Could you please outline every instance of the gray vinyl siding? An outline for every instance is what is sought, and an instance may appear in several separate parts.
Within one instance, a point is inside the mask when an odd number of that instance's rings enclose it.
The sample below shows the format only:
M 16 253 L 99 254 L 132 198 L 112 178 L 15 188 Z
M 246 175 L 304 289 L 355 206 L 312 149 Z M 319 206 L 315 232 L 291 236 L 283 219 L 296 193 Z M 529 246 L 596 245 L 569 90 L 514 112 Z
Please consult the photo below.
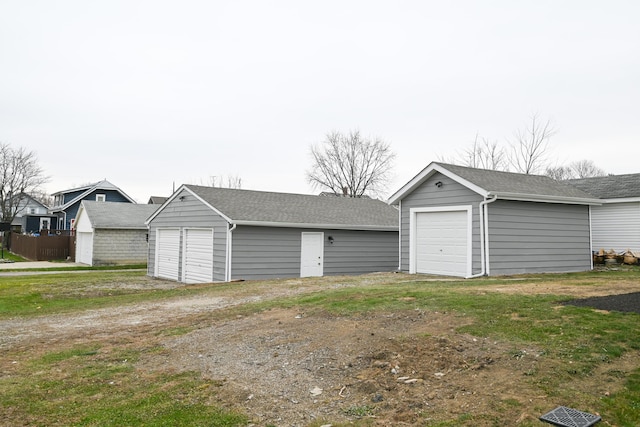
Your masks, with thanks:
M 324 275 L 363 274 L 375 272 L 390 272 L 398 269 L 398 231 L 392 231 L 382 232 L 378 231 L 328 230 L 325 234 Z M 328 243 L 328 235 L 335 239 L 333 244 Z
M 220 216 L 209 207 L 187 192 L 183 192 L 166 205 L 150 223 L 149 240 L 148 274 L 153 276 L 155 271 L 155 256 L 156 234 L 157 228 L 179 228 L 181 232 L 180 253 L 182 249 L 183 234 L 185 228 L 214 228 L 213 267 L 213 281 L 226 281 L 226 247 L 227 231 L 229 226 L 225 219 Z M 179 265 L 179 277 L 182 278 L 182 253 L 181 252 Z M 184 200 L 180 200 L 181 195 L 185 196 Z
M 96 229 L 94 233 L 93 242 L 93 266 L 106 265 L 129 264 L 141 264 L 147 262 L 147 255 L 148 247 L 146 239 L 147 229 L 136 230 L 122 229 Z
M 246 226 L 238 226 L 232 233 L 232 251 L 231 270 L 232 280 L 248 280 L 278 278 L 300 277 L 301 245 L 301 231 L 321 231 L 319 230 L 303 230 L 292 228 L 281 228 Z
M 300 277 L 301 249 L 301 237 L 303 232 L 324 232 L 324 275 L 360 274 L 383 271 L 394 271 L 398 264 L 398 233 L 394 231 L 387 232 L 373 231 L 336 230 L 262 227 L 256 226 L 238 226 L 232 235 L 233 252 L 231 273 L 234 280 L 241 279 L 247 280 L 281 278 Z M 331 245 L 328 240 L 329 235 L 335 239 Z
M 401 259 L 400 266 L 401 271 L 409 272 L 409 261 L 410 209 L 415 208 L 472 205 L 472 217 L 473 275 L 481 270 L 479 216 L 479 203 L 483 200 L 482 196 L 439 173 L 436 173 L 408 195 L 401 200 L 400 235 L 400 255 Z M 434 185 L 438 180 L 444 184 L 439 188 Z
M 499 275 L 544 272 L 562 272 L 583 271 L 591 269 L 591 262 L 589 222 L 589 207 L 582 205 L 572 205 L 499 200 L 488 205 L 490 275 Z

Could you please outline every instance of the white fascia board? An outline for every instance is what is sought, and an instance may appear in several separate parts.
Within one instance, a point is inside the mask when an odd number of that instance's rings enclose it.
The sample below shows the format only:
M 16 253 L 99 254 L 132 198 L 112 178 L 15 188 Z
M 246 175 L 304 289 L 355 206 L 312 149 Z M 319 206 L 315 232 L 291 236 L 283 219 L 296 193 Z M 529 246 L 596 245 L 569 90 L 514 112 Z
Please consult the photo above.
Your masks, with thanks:
M 177 196 L 183 189 L 184 185 L 182 185 L 169 197 L 165 201 L 145 222 L 148 228 L 150 227 L 150 223 L 170 202 L 174 200 Z
M 164 210 L 166 206 L 172 202 L 181 192 L 183 189 L 184 191 L 184 185 L 182 185 L 155 211 L 145 222 L 146 225 L 149 226 L 151 221 L 162 211 Z
M 83 200 L 85 196 L 86 196 L 91 193 L 95 187 L 96 186 L 93 186 L 70 201 L 65 204 L 58 207 L 58 210 L 64 210 L 66 209 L 80 200 Z
M 543 195 L 536 195 L 516 193 L 496 193 L 492 192 L 488 195 L 495 196 L 501 200 L 509 200 L 533 202 L 569 204 L 590 205 L 594 205 L 598 206 L 602 204 L 602 201 L 597 199 L 579 198 L 557 196 Z
M 255 221 L 244 221 L 232 221 L 231 223 L 236 225 L 247 226 L 273 227 L 288 228 L 326 229 L 362 230 L 365 231 L 399 231 L 399 226 L 384 226 L 366 225 L 320 224 L 298 223 L 285 223 L 277 222 Z
M 136 226 L 127 226 L 107 225 L 100 225 L 95 227 L 95 229 L 114 230 L 147 230 L 148 227 Z
M 389 198 L 387 202 L 388 204 L 393 205 L 397 204 L 398 202 L 437 172 L 441 173 L 456 182 L 485 197 L 489 196 L 489 192 L 466 180 L 453 173 L 440 165 L 432 162 L 417 175 Z
M 150 223 L 160 212 L 164 210 L 164 209 L 172 200 L 176 198 L 179 193 L 180 193 L 184 186 L 184 185 L 177 189 L 156 211 L 145 221 L 145 224 L 149 227 Z
M 606 199 L 602 199 L 600 200 L 602 204 L 626 203 L 629 203 L 640 202 L 640 197 L 633 197 L 629 198 L 624 198 Z
M 76 215 L 76 220 L 74 224 L 74 230 L 78 231 L 78 225 L 81 225 L 81 228 L 85 228 L 84 223 L 87 222 L 92 232 L 95 232 L 96 228 L 97 228 L 89 216 L 89 212 L 85 209 L 84 201 L 81 201 L 78 211 Z M 83 230 L 82 233 L 87 230 Z

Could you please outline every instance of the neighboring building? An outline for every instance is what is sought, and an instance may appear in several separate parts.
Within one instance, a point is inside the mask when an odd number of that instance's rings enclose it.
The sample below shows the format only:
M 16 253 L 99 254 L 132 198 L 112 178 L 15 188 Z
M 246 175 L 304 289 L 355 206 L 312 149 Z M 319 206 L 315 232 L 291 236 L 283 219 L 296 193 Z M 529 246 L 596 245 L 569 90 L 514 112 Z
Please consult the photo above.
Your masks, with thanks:
M 153 204 L 160 205 L 164 203 L 168 198 L 168 197 L 155 196 L 151 196 L 148 201 L 148 204 Z
M 58 217 L 58 223 L 55 228 L 62 230 L 72 229 L 81 201 L 88 200 L 102 202 L 115 202 L 134 203 L 136 202 L 119 188 L 106 180 L 99 182 L 78 188 L 62 191 L 52 194 L 54 198 L 54 205 L 50 211 Z
M 38 233 L 43 230 L 49 230 L 56 227 L 57 221 L 57 217 L 49 213 L 48 207 L 26 193 L 22 193 L 21 199 L 17 204 L 15 208 L 16 214 L 11 224 L 12 231 L 20 233 Z
M 398 264 L 398 211 L 384 202 L 365 198 L 360 199 L 279 193 L 183 185 L 149 218 L 149 244 L 148 275 L 190 283 L 222 281 L 369 273 L 395 270 Z
M 147 240 L 147 227 L 145 222 L 157 209 L 158 205 L 106 202 L 100 202 L 84 200 L 80 204 L 75 224 L 76 232 L 76 262 L 94 266 L 122 264 L 142 264 L 147 262 L 148 245 Z
M 608 251 L 612 249 L 619 253 L 629 249 L 636 253 L 640 253 L 640 173 L 568 180 L 567 183 L 584 191 L 600 199 L 602 206 L 591 206 L 592 246 L 592 251 L 598 251 L 603 248 Z
M 601 204 L 597 198 L 579 189 L 544 176 L 528 175 L 470 168 L 440 163 L 431 163 L 390 198 L 389 203 L 400 207 L 400 270 L 411 273 L 425 273 L 467 277 L 479 275 L 499 275 L 523 273 L 584 271 L 592 268 L 589 210 Z

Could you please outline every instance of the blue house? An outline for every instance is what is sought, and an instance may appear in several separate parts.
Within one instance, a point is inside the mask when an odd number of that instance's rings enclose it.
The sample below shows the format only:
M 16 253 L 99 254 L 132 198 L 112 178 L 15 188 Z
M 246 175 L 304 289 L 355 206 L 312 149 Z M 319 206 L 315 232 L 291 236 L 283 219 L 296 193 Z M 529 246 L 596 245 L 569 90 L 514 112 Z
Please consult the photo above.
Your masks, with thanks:
M 80 203 L 84 200 L 103 202 L 112 202 L 135 203 L 135 201 L 119 188 L 106 180 L 81 187 L 57 192 L 51 195 L 54 197 L 54 205 L 49 211 L 57 216 L 57 230 L 64 230 L 72 229 L 75 221 L 76 215 L 80 207 Z

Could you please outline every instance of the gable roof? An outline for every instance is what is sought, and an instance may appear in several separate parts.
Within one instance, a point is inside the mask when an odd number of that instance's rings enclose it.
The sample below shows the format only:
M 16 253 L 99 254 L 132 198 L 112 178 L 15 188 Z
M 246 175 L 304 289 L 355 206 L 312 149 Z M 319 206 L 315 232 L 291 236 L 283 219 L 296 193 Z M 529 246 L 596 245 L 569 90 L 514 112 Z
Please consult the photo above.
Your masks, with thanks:
M 126 203 L 122 202 L 102 202 L 83 200 L 78 214 L 78 218 L 83 210 L 88 217 L 94 229 L 147 229 L 145 222 L 158 208 L 158 205 Z
M 168 204 L 184 191 L 190 193 L 223 217 L 231 224 L 283 227 L 355 229 L 360 230 L 398 230 L 398 210 L 382 201 L 366 198 L 326 197 L 321 196 L 208 187 L 192 185 L 184 185 L 146 222 L 148 223 Z
M 17 208 L 24 208 L 36 205 L 43 208 L 48 209 L 48 207 L 44 204 L 29 194 L 25 192 L 21 192 L 21 193 L 12 197 L 15 201 L 17 198 L 18 202 Z
M 546 176 L 536 175 L 531 175 L 474 168 L 434 162 L 429 165 L 393 195 L 389 199 L 389 204 L 395 204 L 436 173 L 441 173 L 484 197 L 497 197 L 498 199 L 577 204 L 600 204 L 593 195 L 568 184 L 558 181 Z
M 565 182 L 590 194 L 601 199 L 615 199 L 640 198 L 640 174 L 625 174 L 619 175 L 566 180 Z
M 119 192 L 124 197 L 132 203 L 137 203 L 118 187 L 111 183 L 105 179 L 96 183 L 77 188 L 59 191 L 51 195 L 54 196 L 81 191 L 83 192 L 63 205 L 55 206 L 51 210 L 57 211 L 64 210 L 81 200 L 96 190 L 113 190 Z

